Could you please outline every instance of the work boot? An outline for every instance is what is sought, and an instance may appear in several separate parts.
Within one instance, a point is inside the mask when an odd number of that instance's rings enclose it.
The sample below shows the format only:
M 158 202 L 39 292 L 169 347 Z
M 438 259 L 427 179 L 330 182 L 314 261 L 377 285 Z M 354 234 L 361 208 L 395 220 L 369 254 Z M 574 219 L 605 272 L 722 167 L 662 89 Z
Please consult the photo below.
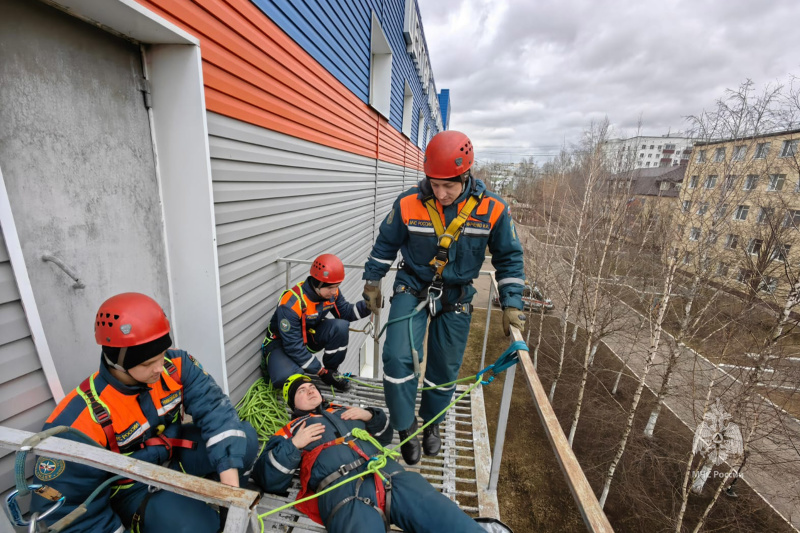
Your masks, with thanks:
M 416 436 L 401 446 L 401 453 L 403 458 L 407 465 L 413 465 L 419 463 L 421 456 L 421 448 L 419 440 Z M 401 442 L 417 431 L 418 425 L 415 417 L 412 424 L 408 429 L 404 430 L 398 431 L 399 437 Z
M 441 438 L 438 424 L 433 424 L 423 429 L 422 446 L 425 455 L 432 456 L 437 455 L 441 448 Z
M 349 380 L 340 376 L 339 374 L 335 374 L 327 369 L 324 368 L 320 371 L 319 376 L 322 382 L 329 386 L 333 386 L 337 390 L 341 392 L 347 392 L 351 387 Z

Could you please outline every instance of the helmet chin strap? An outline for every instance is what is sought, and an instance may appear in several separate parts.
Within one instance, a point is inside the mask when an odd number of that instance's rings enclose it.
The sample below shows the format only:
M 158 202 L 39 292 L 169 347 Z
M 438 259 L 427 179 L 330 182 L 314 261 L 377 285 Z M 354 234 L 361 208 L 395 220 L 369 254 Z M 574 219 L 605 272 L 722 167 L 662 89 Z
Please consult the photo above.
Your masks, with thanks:
M 129 372 L 125 368 L 121 366 L 117 363 L 112 362 L 103 351 L 103 356 L 107 364 L 117 370 L 124 373 L 129 375 Z M 120 361 L 124 360 L 124 353 L 126 350 L 126 348 L 122 348 L 120 354 Z

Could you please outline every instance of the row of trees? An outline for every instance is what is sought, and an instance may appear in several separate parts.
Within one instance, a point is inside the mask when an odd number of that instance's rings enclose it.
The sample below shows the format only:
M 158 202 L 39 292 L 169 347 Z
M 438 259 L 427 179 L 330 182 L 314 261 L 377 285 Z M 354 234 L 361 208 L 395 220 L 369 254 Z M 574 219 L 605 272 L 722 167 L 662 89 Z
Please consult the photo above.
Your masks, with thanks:
M 538 167 L 530 161 L 516 187 L 516 217 L 533 235 L 528 276 L 558 303 L 560 319 L 550 393 L 550 402 L 569 402 L 574 411 L 568 423 L 570 445 L 581 427 L 587 381 L 608 378 L 594 374 L 593 362 L 600 343 L 612 348 L 623 361 L 606 389 L 615 395 L 621 377 L 633 367 L 638 383 L 628 405 L 620 406 L 627 414 L 609 463 L 585 467 L 605 469 L 599 502 L 605 504 L 638 416 L 647 418 L 643 434 L 649 438 L 658 437 L 660 413 L 666 403 L 698 434 L 682 458 L 684 476 L 673 503 L 660 511 L 677 533 L 685 529 L 684 516 L 692 493 L 701 494 L 712 471 L 736 473 L 747 456 L 747 470 L 757 491 L 767 478 L 777 485 L 773 504 L 786 515 L 800 503 L 800 494 L 792 487 L 800 473 L 800 424 L 785 410 L 800 407 L 797 308 L 800 298 L 800 265 L 794 253 L 800 246 L 795 210 L 800 209 L 800 151 L 780 154 L 782 161 L 739 157 L 744 153 L 753 154 L 768 136 L 797 127 L 800 114 L 800 92 L 796 83 L 757 92 L 750 81 L 720 98 L 713 110 L 688 118 L 696 146 L 678 197 L 664 203 L 669 209 L 643 210 L 640 203 L 632 202 L 631 186 L 640 174 L 633 170 L 611 176 L 606 162 L 618 155 L 607 152 L 608 122 L 589 126 L 580 145 L 562 151 L 556 159 Z M 557 395 L 566 356 L 577 353 L 582 370 L 576 397 L 561 398 Z M 765 183 L 775 176 L 777 163 L 788 184 L 767 198 L 756 197 L 758 188 L 744 185 L 748 179 Z M 692 530 L 699 531 L 732 477 L 722 475 Z M 528 341 L 537 362 L 547 326 L 544 315 L 538 315 L 537 338 Z M 750 204 L 759 211 L 758 224 L 743 225 L 735 209 Z M 657 398 L 651 413 L 638 413 L 646 385 Z M 585 343 L 577 352 L 572 347 L 579 326 L 585 330 Z M 719 141 L 734 149 L 719 157 Z M 739 240 L 738 246 L 726 241 L 733 235 Z

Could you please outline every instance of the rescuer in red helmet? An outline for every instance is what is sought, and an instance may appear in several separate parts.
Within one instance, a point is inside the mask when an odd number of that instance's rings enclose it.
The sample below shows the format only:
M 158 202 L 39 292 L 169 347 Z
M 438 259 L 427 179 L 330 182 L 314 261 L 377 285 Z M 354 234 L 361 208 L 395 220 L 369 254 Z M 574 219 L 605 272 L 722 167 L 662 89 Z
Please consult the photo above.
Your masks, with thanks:
M 472 176 L 470 171 L 475 159 L 472 143 L 466 135 L 457 131 L 444 131 L 434 136 L 426 147 L 424 165 L 425 179 L 398 197 L 380 228 L 380 232 L 366 264 L 364 295 L 372 312 L 382 307 L 381 280 L 395 261 L 399 250 L 402 254 L 401 268 L 395 279 L 389 321 L 383 352 L 385 395 L 392 425 L 404 440 L 416 431 L 415 401 L 426 326 L 429 319 L 427 353 L 424 381 L 426 389 L 422 394 L 419 415 L 427 423 L 450 403 L 462 361 L 470 325 L 474 289 L 471 285 L 483 266 L 487 245 L 491 254 L 502 305 L 504 329 L 508 336 L 510 324 L 521 329 L 524 321 L 522 298 L 524 279 L 523 251 L 505 201 L 487 189 L 482 181 Z M 434 423 L 424 430 L 421 449 L 428 455 L 436 455 L 442 445 L 438 424 Z M 405 461 L 412 465 L 421 459 L 420 441 L 413 437 L 401 449 Z M 412 327 L 402 318 L 412 316 Z M 410 346 L 410 328 L 413 332 L 414 346 Z M 421 304 L 423 309 L 413 314 Z
M 229 399 L 195 359 L 183 350 L 171 349 L 170 324 L 161 307 L 151 298 L 141 293 L 123 293 L 110 298 L 101 305 L 94 319 L 95 340 L 102 348 L 100 368 L 61 401 L 43 427 L 69 426 L 82 432 L 99 445 L 114 452 L 202 477 L 212 477 L 230 486 L 238 486 L 247 479 L 258 454 L 258 436 L 251 425 L 240 420 Z M 68 529 L 75 532 L 113 532 L 127 530 L 146 532 L 181 531 L 215 532 L 222 529 L 218 512 L 203 502 L 168 491 L 152 491 L 146 484 L 129 480 L 119 480 L 103 491 L 87 506 L 86 513 Z M 37 480 L 62 494 L 66 502 L 47 518 L 54 523 L 80 505 L 112 474 L 89 466 L 39 456 L 34 469 Z M 32 511 L 44 512 L 54 503 L 35 493 L 31 502 Z M 84 442 L 81 438 L 71 433 L 64 433 L 59 437 Z M 182 424 L 184 411 L 192 415 L 192 424 Z
M 277 308 L 271 319 L 262 347 L 261 368 L 264 376 L 279 388 L 290 375 L 306 373 L 318 374 L 323 383 L 330 385 L 341 391 L 349 390 L 349 381 L 336 373 L 347 352 L 349 337 L 349 323 L 370 315 L 364 300 L 351 305 L 338 290 L 345 277 L 344 267 L 341 260 L 333 254 L 322 254 L 314 260 L 307 279 L 286 291 L 280 296 Z M 322 362 L 314 355 L 322 351 Z

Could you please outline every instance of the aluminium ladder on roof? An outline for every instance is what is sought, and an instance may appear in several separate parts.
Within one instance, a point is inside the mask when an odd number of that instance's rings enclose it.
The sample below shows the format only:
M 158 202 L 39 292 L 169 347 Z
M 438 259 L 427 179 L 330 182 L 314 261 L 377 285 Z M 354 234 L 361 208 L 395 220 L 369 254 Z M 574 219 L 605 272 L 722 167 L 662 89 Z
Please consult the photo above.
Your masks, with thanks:
M 496 491 L 488 491 L 490 453 L 482 390 L 479 386 L 447 412 L 441 425 L 442 449 L 436 457 L 423 456 L 419 464 L 407 467 L 403 461 L 399 461 L 406 469 L 417 471 L 437 489 L 459 505 L 470 516 L 485 516 L 499 518 Z M 296 533 L 313 533 L 324 532 L 325 528 L 315 523 L 294 509 L 288 509 L 265 518 L 265 531 L 278 531 Z M 369 388 L 353 381 L 350 391 L 331 396 L 329 389 L 320 384 L 326 398 L 338 404 L 365 407 L 369 406 L 387 409 L 382 390 Z M 264 513 L 294 500 L 299 489 L 299 482 L 296 478 L 287 496 L 264 494 L 257 507 L 257 514 Z M 359 381 L 380 386 L 382 381 L 358 377 Z M 466 390 L 467 386 L 458 386 L 454 397 Z M 396 446 L 400 441 L 395 433 L 391 446 Z M 419 408 L 419 392 L 416 407 Z

